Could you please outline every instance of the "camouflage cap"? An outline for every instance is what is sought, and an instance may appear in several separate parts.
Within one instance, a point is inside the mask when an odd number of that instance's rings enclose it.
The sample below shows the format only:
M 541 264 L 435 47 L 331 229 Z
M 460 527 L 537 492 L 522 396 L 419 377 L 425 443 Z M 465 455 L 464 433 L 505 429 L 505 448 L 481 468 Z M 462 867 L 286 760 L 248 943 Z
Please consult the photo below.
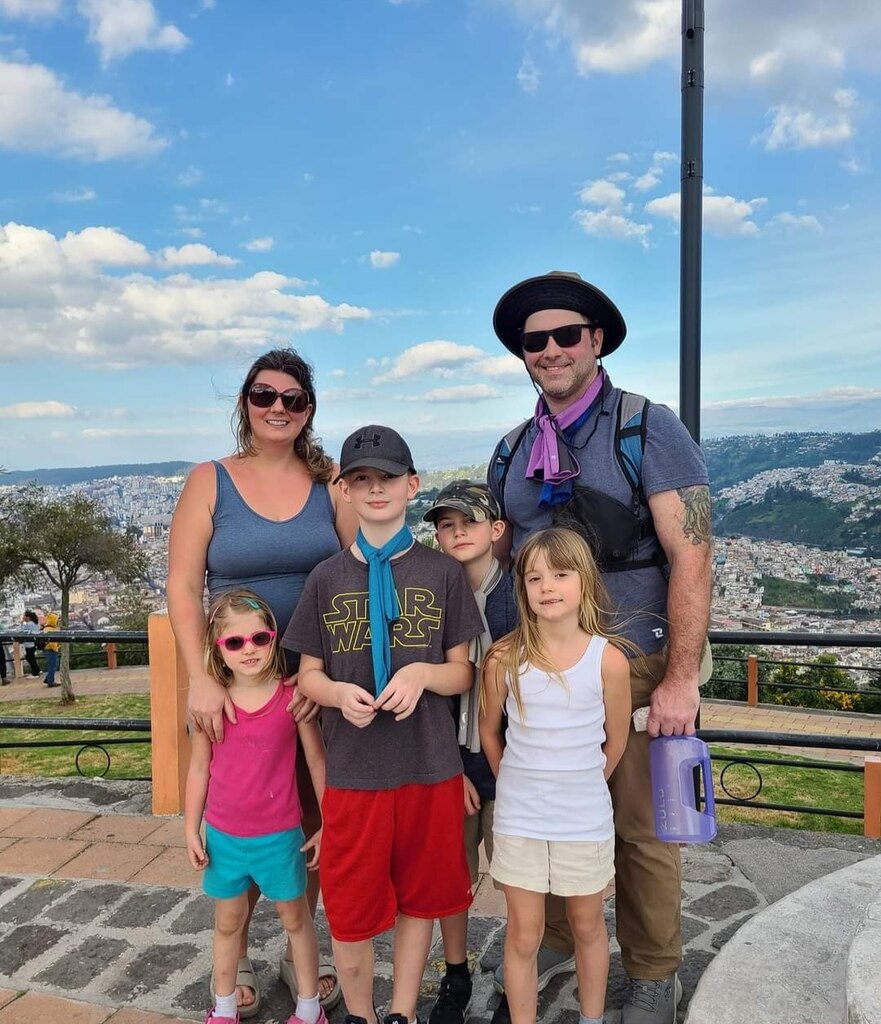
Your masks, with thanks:
M 461 479 L 452 481 L 439 492 L 433 504 L 423 516 L 423 520 L 436 524 L 439 512 L 445 508 L 457 510 L 467 515 L 476 522 L 492 521 L 502 519 L 500 506 L 486 484 Z

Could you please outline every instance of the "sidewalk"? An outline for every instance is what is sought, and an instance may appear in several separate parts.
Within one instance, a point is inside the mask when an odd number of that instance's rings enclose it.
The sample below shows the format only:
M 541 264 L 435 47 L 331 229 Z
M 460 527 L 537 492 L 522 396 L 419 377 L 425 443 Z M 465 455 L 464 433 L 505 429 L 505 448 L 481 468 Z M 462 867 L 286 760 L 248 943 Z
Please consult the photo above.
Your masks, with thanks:
M 151 1024 L 203 1020 L 208 1004 L 212 909 L 185 857 L 180 819 L 151 816 L 149 784 L 80 779 L 31 779 L 0 776 L 0 1024 Z M 881 852 L 881 844 L 854 836 L 800 832 L 751 826 L 724 826 L 714 843 L 683 850 L 683 999 L 677 1020 L 682 1021 L 698 979 L 719 950 L 754 913 L 818 877 Z M 872 717 L 707 701 L 702 708 L 703 728 L 878 736 L 880 722 Z M 492 988 L 492 972 L 501 959 L 504 902 L 484 873 L 477 888 L 469 936 L 475 982 L 470 1017 L 477 1024 L 488 1024 L 497 1000 Z M 256 1023 L 285 1022 L 294 1008 L 276 973 L 284 939 L 271 905 L 261 900 L 252 924 L 252 958 L 265 995 Z M 76 671 L 73 684 L 78 694 L 149 692 L 148 670 L 142 668 Z M 561 975 L 541 994 L 539 1012 L 543 1022 L 566 1024 L 575 1019 L 575 975 Z M 607 1022 L 617 1024 L 626 984 L 618 947 L 612 937 Z M 418 1011 L 425 1022 L 437 989 L 443 962 L 437 927 Z M 377 1000 L 380 1007 L 390 998 L 391 951 L 389 934 L 377 940 Z M 0 701 L 57 698 L 38 681 L 18 681 L 0 690 Z M 319 930 L 324 948 L 329 949 L 326 923 L 319 911 Z M 614 934 L 614 899 L 606 903 L 610 934 Z M 343 1021 L 343 1007 L 330 1014 L 332 1024 Z
M 180 818 L 162 819 L 149 815 L 149 785 L 81 780 L 6 779 L 0 783 L 0 1024 L 141 1024 L 203 1020 L 207 1007 L 213 909 L 184 857 Z M 879 843 L 857 837 L 726 825 L 711 845 L 685 848 L 683 888 L 684 961 L 680 975 L 685 993 L 679 1016 L 681 1022 L 698 979 L 721 947 L 752 914 L 811 880 L 879 852 Z M 485 874 L 478 887 L 469 934 L 475 982 L 470 1017 L 478 1024 L 488 1024 L 496 1003 L 491 972 L 500 961 L 503 931 L 502 902 Z M 289 995 L 277 979 L 277 965 L 284 941 L 270 903 L 259 902 L 252 928 L 252 958 L 264 991 L 264 1006 L 256 1022 L 281 1024 L 293 1011 Z M 575 975 L 561 975 L 540 995 L 542 1021 L 565 1024 L 575 1019 Z M 420 1018 L 426 1021 L 444 963 L 437 934 L 419 1003 Z M 613 937 L 607 1022 L 617 1024 L 626 981 Z M 377 940 L 377 1003 L 383 1006 L 390 997 L 391 945 L 388 933 Z M 327 926 L 319 911 L 319 932 L 327 949 Z M 606 918 L 613 934 L 614 901 L 609 899 Z M 342 1006 L 330 1015 L 334 1024 L 343 1020 Z

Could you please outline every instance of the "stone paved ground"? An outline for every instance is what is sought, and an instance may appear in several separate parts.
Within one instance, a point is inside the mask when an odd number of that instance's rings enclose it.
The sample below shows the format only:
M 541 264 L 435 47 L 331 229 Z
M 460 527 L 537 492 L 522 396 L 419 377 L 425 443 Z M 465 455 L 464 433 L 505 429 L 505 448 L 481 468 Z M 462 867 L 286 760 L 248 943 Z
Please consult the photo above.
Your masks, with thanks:
M 0 779 L 0 1024 L 106 1024 L 146 1024 L 155 1020 L 204 1019 L 210 968 L 211 909 L 182 853 L 180 820 L 151 818 L 146 785 L 65 780 L 14 780 Z M 681 975 L 685 991 L 680 1020 L 700 975 L 721 947 L 752 914 L 814 878 L 878 852 L 879 843 L 854 837 L 728 826 L 712 844 L 684 850 L 683 923 L 686 952 Z M 495 1002 L 491 973 L 501 957 L 502 927 L 498 897 L 484 877 L 479 886 L 470 935 L 476 982 L 471 1015 L 477 1024 L 488 1024 Z M 259 1022 L 284 1022 L 292 1011 L 289 995 L 277 980 L 277 960 L 284 942 L 270 905 L 260 902 L 252 928 L 252 956 L 266 995 Z M 577 1024 L 574 975 L 556 978 L 541 996 L 541 1019 L 558 1024 Z M 377 1003 L 383 1005 L 390 995 L 391 945 L 387 934 L 377 941 Z M 609 1024 L 617 1023 L 625 982 L 614 939 L 607 1016 Z M 423 986 L 420 1015 L 427 1016 L 443 959 L 436 943 Z M 614 900 L 608 901 L 607 916 L 612 930 Z M 334 1022 L 342 1021 L 343 1007 L 331 1014 Z M 326 928 L 322 917 L 318 925 L 326 943 Z

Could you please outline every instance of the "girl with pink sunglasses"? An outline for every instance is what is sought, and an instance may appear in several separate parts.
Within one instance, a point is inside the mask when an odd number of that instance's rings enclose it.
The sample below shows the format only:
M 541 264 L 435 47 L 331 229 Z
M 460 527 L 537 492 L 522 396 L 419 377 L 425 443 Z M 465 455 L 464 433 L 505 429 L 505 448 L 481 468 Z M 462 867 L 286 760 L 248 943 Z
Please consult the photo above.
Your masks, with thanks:
M 187 854 L 193 868 L 203 872 L 203 890 L 215 900 L 215 928 L 213 946 L 212 1005 L 205 1024 L 239 1024 L 236 989 L 240 936 L 250 911 L 248 893 L 253 885 L 274 902 L 292 949 L 298 995 L 296 1009 L 287 1024 L 327 1024 L 319 999 L 319 959 L 317 935 L 306 897 L 307 870 L 317 869 L 321 838 L 320 828 L 307 842 L 301 825 L 302 811 L 296 780 L 296 748 L 300 743 L 319 802 L 325 785 L 325 749 L 316 721 L 298 721 L 287 711 L 296 690 L 286 673 L 273 614 L 264 600 L 248 590 L 236 589 L 217 597 L 209 610 L 204 641 L 205 673 L 224 686 L 236 709 L 236 721 L 227 725 L 224 742 L 212 742 L 205 732 L 192 732 L 184 820 Z M 204 816 L 205 841 L 200 833 Z

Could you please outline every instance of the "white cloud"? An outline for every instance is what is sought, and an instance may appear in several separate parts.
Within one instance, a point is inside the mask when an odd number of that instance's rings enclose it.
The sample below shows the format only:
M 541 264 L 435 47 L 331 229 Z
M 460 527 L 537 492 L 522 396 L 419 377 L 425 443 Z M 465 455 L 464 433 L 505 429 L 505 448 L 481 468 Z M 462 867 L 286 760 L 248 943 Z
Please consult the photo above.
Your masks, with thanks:
M 867 164 L 855 157 L 841 161 L 840 166 L 849 173 L 855 176 L 866 174 L 869 169 Z
M 291 341 L 291 336 L 314 330 L 341 332 L 348 321 L 369 318 L 370 310 L 344 303 L 333 305 L 318 294 L 299 294 L 304 282 L 269 270 L 246 277 L 218 276 L 206 280 L 194 278 L 185 272 L 155 277 L 140 272 L 118 273 L 125 264 L 148 264 L 151 255 L 142 244 L 108 228 L 89 228 L 57 239 L 48 231 L 12 222 L 0 228 L 0 306 L 3 310 L 3 329 L 0 333 L 0 362 L 33 359 L 69 360 L 117 367 L 147 362 L 162 363 L 209 361 L 243 351 L 253 352 Z
M 322 388 L 320 395 L 321 401 L 336 402 L 345 402 L 360 401 L 368 399 L 374 396 L 374 392 L 366 388 Z
M 625 196 L 625 192 L 617 185 L 606 179 L 598 179 L 589 182 L 582 188 L 578 195 L 581 202 L 587 205 L 593 205 L 615 210 L 622 209 Z
M 151 0 L 78 0 L 77 10 L 89 23 L 88 41 L 98 44 L 103 64 L 124 58 L 139 50 L 160 50 L 177 53 L 188 45 L 189 39 L 173 24 L 161 25 Z
M 70 263 L 83 267 L 102 266 L 134 266 L 148 264 L 152 258 L 144 245 L 129 238 L 114 228 L 100 227 L 88 227 L 79 232 L 68 232 L 58 244 L 62 253 Z
M 648 248 L 648 238 L 653 226 L 646 224 L 641 224 L 629 219 L 623 215 L 606 210 L 597 211 L 587 210 L 578 210 L 573 214 L 573 218 L 587 235 L 625 240 L 637 239 L 643 247 Z
M 679 158 L 676 154 L 664 151 L 656 151 L 653 155 L 651 163 L 646 172 L 633 180 L 633 189 L 643 192 L 653 188 L 660 182 L 666 165 L 677 162 Z
M 630 155 L 622 151 L 614 153 L 607 157 L 607 161 L 613 163 L 628 163 L 630 160 Z
M 62 0 L 0 0 L 0 14 L 9 18 L 24 18 L 29 20 L 50 19 L 61 14 Z
M 178 247 L 164 247 L 156 260 L 165 267 L 179 267 L 203 265 L 234 266 L 240 262 L 232 257 L 219 254 L 209 247 L 201 243 L 191 243 Z
M 269 236 L 264 236 L 252 239 L 241 246 L 249 252 L 259 252 L 261 253 L 270 251 L 275 246 L 275 241 L 273 237 Z
M 481 358 L 486 353 L 475 346 L 468 346 L 445 340 L 435 340 L 421 343 L 404 350 L 395 360 L 389 371 L 373 379 L 374 384 L 384 383 L 404 379 L 431 371 L 437 367 L 456 366 Z M 368 366 L 376 366 L 375 362 L 368 361 Z
M 179 229 L 178 233 L 192 239 L 201 239 L 204 235 L 204 231 L 198 227 L 186 227 Z
M 82 438 L 95 440 L 120 438 L 192 436 L 207 437 L 217 436 L 219 432 L 216 428 L 183 426 L 146 428 L 138 427 L 100 428 L 85 428 L 79 433 Z
M 54 72 L 41 65 L 9 62 L 0 59 L 0 146 L 17 151 L 52 153 L 81 160 L 100 162 L 113 159 L 150 156 L 165 148 L 167 141 L 156 137 L 154 126 L 147 121 L 113 106 L 108 96 L 84 95 L 68 90 Z
M 467 384 L 441 388 L 437 388 L 416 396 L 407 396 L 405 400 L 410 401 L 434 403 L 469 402 L 478 401 L 496 398 L 500 396 L 498 390 L 487 384 Z
M 538 89 L 540 84 L 541 74 L 530 56 L 525 55 L 522 60 L 516 76 L 518 84 L 523 91 L 530 94 L 535 93 Z
M 0 418 L 15 419 L 38 419 L 71 417 L 76 414 L 76 407 L 58 401 L 50 400 L 48 401 L 24 401 L 5 406 L 0 406 Z
M 347 370 L 340 368 L 335 368 L 331 370 L 331 376 L 337 378 L 345 378 L 347 375 Z
M 369 255 L 369 260 L 372 266 L 377 269 L 386 269 L 391 267 L 398 263 L 400 259 L 400 252 L 388 251 L 372 250 Z
M 520 204 L 515 204 L 511 207 L 511 211 L 520 215 L 525 215 L 540 214 L 542 211 L 542 207 L 537 205 L 524 206 Z
M 706 190 L 703 199 L 703 224 L 706 230 L 719 236 L 741 235 L 750 236 L 759 235 L 759 226 L 751 219 L 755 212 L 768 202 L 764 197 L 750 200 L 741 200 L 731 196 L 712 194 L 710 190 Z M 664 217 L 678 223 L 680 219 L 680 194 L 676 192 L 652 200 L 645 204 L 646 211 L 654 215 Z
M 194 165 L 190 165 L 177 175 L 177 183 L 184 187 L 192 187 L 202 182 L 204 178 L 204 174 L 201 169 Z
M 222 215 L 228 212 L 228 206 L 224 201 L 211 198 L 204 197 L 199 199 L 199 204 L 200 208 L 210 214 Z
M 56 201 L 61 202 L 74 203 L 91 201 L 97 198 L 97 194 L 95 190 L 84 186 L 79 188 L 65 191 L 52 193 L 51 198 Z
M 881 40 L 881 5 L 867 0 L 838 0 L 837 4 L 811 0 L 799 3 L 769 3 L 765 0 L 714 0 L 707 22 L 706 45 L 707 68 L 712 69 L 714 88 L 737 90 L 745 85 L 765 97 L 765 103 L 791 110 L 818 112 L 817 101 L 845 83 L 844 75 L 862 71 L 877 72 Z M 672 68 L 679 64 L 681 0 L 623 0 L 602 4 L 585 0 L 496 0 L 521 16 L 531 31 L 543 31 L 552 44 L 569 44 L 576 69 L 582 74 L 628 74 L 661 62 Z M 830 146 L 837 131 L 827 125 L 820 133 Z M 817 130 L 809 126 L 805 130 L 810 138 Z
M 842 89 L 833 94 L 832 103 L 821 105 L 826 109 L 815 110 L 787 103 L 772 107 L 769 112 L 772 122 L 768 129 L 755 139 L 764 142 L 766 150 L 793 149 L 800 150 L 804 149 L 836 146 L 853 138 L 855 134 L 856 94 L 854 90 Z
M 576 210 L 572 217 L 585 233 L 590 235 L 625 240 L 636 239 L 647 249 L 649 233 L 652 229 L 651 225 L 638 223 L 627 216 L 633 207 L 625 202 L 625 191 L 606 177 L 587 182 L 577 195 L 583 204 L 599 208 L 591 210 Z
M 797 215 L 787 212 L 783 212 L 772 217 L 768 223 L 768 227 L 780 228 L 788 231 L 801 230 L 808 230 L 820 233 L 823 231 L 823 227 L 817 217 L 812 215 Z
M 491 356 L 473 363 L 471 367 L 472 372 L 496 379 L 515 379 L 522 380 L 524 373 L 524 362 L 511 354 Z
M 227 72 L 225 76 L 225 83 L 227 87 L 231 87 L 234 83 L 235 79 L 231 72 Z

